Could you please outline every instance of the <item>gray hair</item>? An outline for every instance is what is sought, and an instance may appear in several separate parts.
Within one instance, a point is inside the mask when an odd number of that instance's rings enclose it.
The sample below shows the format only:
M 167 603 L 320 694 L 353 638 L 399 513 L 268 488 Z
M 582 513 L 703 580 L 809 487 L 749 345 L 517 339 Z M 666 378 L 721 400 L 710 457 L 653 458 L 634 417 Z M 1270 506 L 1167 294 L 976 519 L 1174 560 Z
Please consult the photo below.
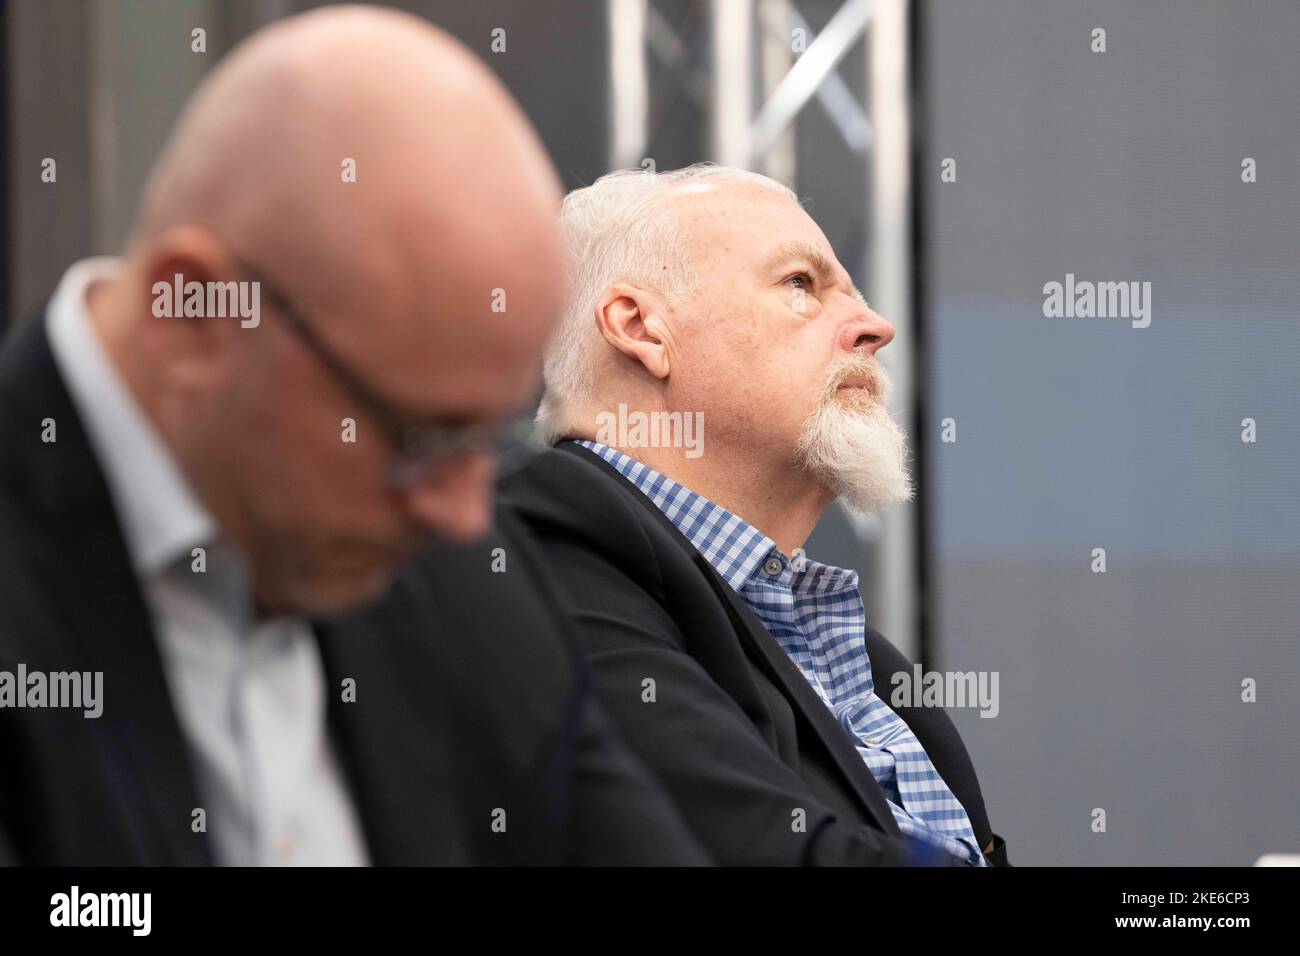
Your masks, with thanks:
M 681 223 L 668 209 L 669 201 L 680 188 L 698 180 L 726 178 L 767 186 L 798 202 L 792 190 L 770 178 L 739 168 L 702 163 L 660 173 L 639 169 L 618 170 L 566 195 L 560 210 L 561 229 L 569 259 L 569 297 L 557 331 L 548 348 L 544 366 L 545 391 L 536 418 L 538 437 L 549 445 L 563 436 L 572 423 L 568 417 L 573 406 L 590 398 L 596 383 L 594 372 L 603 342 L 593 314 L 600 296 L 614 283 L 626 282 L 659 291 L 674 304 L 689 299 L 696 290 L 696 279 L 686 254 L 687 243 Z

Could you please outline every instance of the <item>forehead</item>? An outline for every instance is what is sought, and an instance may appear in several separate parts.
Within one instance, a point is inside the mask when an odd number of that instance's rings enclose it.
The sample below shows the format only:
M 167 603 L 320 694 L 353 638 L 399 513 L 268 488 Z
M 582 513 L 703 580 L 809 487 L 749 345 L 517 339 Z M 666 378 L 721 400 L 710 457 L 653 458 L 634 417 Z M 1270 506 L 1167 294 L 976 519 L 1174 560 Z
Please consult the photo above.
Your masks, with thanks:
M 742 258 L 757 266 L 776 255 L 784 247 L 799 244 L 812 247 L 833 262 L 834 253 L 823 232 L 801 206 L 789 197 L 769 187 L 750 182 L 722 180 L 692 184 L 674 194 L 674 210 L 680 218 L 688 245 L 695 258 Z

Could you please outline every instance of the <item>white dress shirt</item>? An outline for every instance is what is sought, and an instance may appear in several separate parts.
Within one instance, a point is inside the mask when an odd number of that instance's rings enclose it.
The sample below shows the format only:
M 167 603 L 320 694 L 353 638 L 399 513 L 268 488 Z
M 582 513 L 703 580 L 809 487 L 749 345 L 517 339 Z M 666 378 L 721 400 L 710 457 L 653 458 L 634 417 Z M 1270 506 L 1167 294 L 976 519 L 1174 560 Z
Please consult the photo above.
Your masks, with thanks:
M 367 858 L 361 827 L 327 734 L 325 694 L 342 692 L 327 685 L 318 645 L 306 622 L 298 618 L 256 619 L 243 561 L 197 497 L 105 351 L 88 317 L 86 295 L 93 281 L 114 275 L 119 260 L 99 257 L 78 262 L 65 273 L 47 312 L 47 330 L 53 354 L 106 478 L 158 641 L 172 701 L 188 744 L 214 858 L 222 865 L 365 865 Z M 203 549 L 207 569 L 194 571 L 195 548 Z

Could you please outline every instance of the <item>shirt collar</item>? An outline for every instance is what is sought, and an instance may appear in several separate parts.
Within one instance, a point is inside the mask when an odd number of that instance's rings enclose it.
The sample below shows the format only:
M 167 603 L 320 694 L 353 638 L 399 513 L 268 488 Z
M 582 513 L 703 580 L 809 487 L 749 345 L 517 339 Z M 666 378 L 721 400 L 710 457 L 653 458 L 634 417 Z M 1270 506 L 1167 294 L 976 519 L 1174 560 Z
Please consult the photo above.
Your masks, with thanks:
M 217 524 L 195 495 L 163 441 L 133 397 L 90 323 L 86 297 L 92 282 L 114 276 L 122 269 L 119 259 L 106 257 L 81 260 L 66 271 L 49 305 L 46 320 L 51 349 L 111 491 L 136 573 L 147 577 L 159 573 L 197 546 L 211 543 L 217 534 Z
M 748 581 L 761 579 L 766 584 L 780 584 L 800 594 L 809 593 L 825 594 L 843 590 L 858 590 L 858 576 L 855 571 L 829 566 L 803 557 L 792 563 L 770 537 L 721 506 L 618 450 L 590 439 L 577 442 L 603 459 L 651 500 L 735 591 L 740 592 Z

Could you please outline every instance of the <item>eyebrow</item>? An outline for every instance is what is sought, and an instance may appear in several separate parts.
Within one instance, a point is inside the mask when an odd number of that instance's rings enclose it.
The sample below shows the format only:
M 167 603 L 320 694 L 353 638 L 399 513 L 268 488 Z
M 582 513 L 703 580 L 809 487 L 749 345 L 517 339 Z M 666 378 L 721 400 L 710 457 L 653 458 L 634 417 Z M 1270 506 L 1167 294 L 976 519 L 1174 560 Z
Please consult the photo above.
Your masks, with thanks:
M 763 272 L 774 273 L 795 261 L 803 261 L 808 264 L 820 284 L 827 285 L 835 285 L 837 280 L 837 270 L 830 260 L 816 247 L 802 241 L 793 241 L 784 244 L 769 258 Z M 859 301 L 866 305 L 866 300 L 858 289 L 850 283 L 851 294 Z

